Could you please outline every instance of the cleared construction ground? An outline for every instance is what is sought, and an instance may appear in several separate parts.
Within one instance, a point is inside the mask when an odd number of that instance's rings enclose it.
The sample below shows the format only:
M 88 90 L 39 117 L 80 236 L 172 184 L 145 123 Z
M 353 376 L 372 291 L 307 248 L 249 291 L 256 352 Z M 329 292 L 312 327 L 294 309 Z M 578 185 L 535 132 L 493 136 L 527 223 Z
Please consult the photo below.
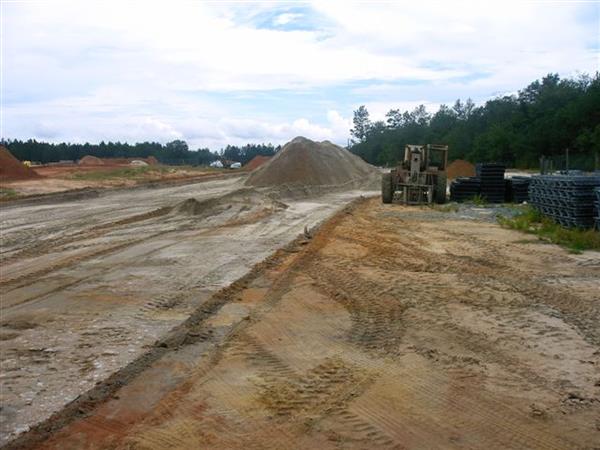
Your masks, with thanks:
M 92 199 L 42 204 L 20 204 L 3 210 L 2 278 L 3 440 L 7 448 L 81 449 L 236 448 L 495 448 L 594 449 L 600 440 L 600 254 L 592 251 L 577 255 L 499 227 L 481 207 L 466 215 L 428 208 L 382 205 L 378 197 L 354 200 L 367 190 L 343 190 L 305 199 L 290 185 L 276 191 L 253 187 L 240 188 L 242 180 L 233 178 L 185 186 L 117 192 Z M 23 428 L 30 425 L 32 429 L 10 442 Z M 352 180 L 337 180 L 341 185 L 356 186 Z M 321 192 L 326 189 L 304 186 L 303 190 Z M 310 229 L 331 216 L 317 231 Z

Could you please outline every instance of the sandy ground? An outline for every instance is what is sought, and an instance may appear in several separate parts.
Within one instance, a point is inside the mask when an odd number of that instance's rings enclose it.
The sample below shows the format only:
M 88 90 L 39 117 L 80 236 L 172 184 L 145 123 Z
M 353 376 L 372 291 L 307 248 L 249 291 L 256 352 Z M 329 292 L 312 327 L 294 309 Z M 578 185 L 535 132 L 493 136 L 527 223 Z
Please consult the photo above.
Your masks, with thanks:
M 52 198 L 39 202 L 2 205 L 0 352 L 2 359 L 0 392 L 1 444 L 42 420 L 140 356 L 168 331 L 184 321 L 214 293 L 237 279 L 278 248 L 292 240 L 307 227 L 313 227 L 360 193 L 355 191 L 321 197 L 317 200 L 278 202 L 250 189 L 239 191 L 240 177 L 179 186 L 117 191 L 91 195 L 72 202 Z
M 212 169 L 199 168 L 192 168 L 185 166 L 177 167 L 152 166 L 150 171 L 133 176 L 125 177 L 110 176 L 111 172 L 127 169 L 135 169 L 135 166 L 117 164 L 107 165 L 98 166 L 60 165 L 34 167 L 35 171 L 45 178 L 38 179 L 5 181 L 0 182 L 0 188 L 9 189 L 15 192 L 19 197 L 47 194 L 87 188 L 101 189 L 106 188 L 135 186 L 141 183 L 156 182 L 170 183 L 197 180 L 205 178 L 213 178 L 235 176 L 235 172 L 226 170 L 220 171 Z M 105 173 L 107 177 L 98 179 L 77 179 L 78 174 L 87 174 L 92 173 Z
M 109 384 L 92 392 L 18 443 L 13 448 L 78 449 L 179 449 L 384 448 L 407 449 L 457 448 L 492 449 L 594 449 L 600 440 L 600 253 L 573 255 L 553 245 L 543 244 L 484 220 L 426 209 L 381 204 L 377 198 L 354 203 L 321 227 L 314 237 L 280 251 L 209 301 L 172 338 L 148 350 L 153 357 L 136 373 L 124 371 Z M 104 342 L 112 333 L 107 331 L 94 342 Z

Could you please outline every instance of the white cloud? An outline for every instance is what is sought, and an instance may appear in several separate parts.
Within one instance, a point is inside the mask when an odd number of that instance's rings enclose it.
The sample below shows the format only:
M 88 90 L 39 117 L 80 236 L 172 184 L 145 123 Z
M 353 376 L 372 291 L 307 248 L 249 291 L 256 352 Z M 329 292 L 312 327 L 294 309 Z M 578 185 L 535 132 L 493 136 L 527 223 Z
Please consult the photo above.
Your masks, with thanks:
M 480 101 L 498 92 L 514 91 L 551 71 L 566 74 L 598 71 L 597 24 L 580 20 L 595 5 L 573 2 L 381 2 L 359 3 L 314 1 L 303 5 L 302 13 L 286 11 L 290 3 L 235 3 L 140 1 L 110 1 L 96 2 L 57 1 L 2 3 L 3 48 L 2 137 L 41 137 L 70 140 L 130 139 L 137 140 L 184 138 L 198 145 L 221 146 L 247 138 L 276 141 L 304 133 L 319 139 L 332 139 L 345 144 L 352 108 L 366 103 L 374 119 L 381 118 L 390 108 L 411 109 L 423 102 L 430 110 L 459 97 Z M 259 103 L 257 95 L 277 90 L 311 93 L 303 97 L 296 95 L 290 101 Z M 273 29 L 255 28 L 250 19 L 261 13 L 274 13 Z M 314 25 L 314 29 L 287 31 L 277 27 L 298 21 Z M 232 101 L 232 92 L 243 94 Z
M 273 23 L 276 25 L 282 26 L 290 23 L 295 21 L 303 16 L 302 14 L 294 13 L 284 13 L 279 15 L 274 19 Z

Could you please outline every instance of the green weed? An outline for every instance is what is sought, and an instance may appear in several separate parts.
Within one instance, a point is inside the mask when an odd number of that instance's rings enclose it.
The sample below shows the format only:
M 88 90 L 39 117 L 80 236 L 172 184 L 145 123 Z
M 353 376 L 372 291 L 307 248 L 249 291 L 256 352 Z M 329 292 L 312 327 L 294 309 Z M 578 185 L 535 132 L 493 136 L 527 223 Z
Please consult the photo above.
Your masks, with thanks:
M 478 194 L 478 195 L 473 196 L 473 197 L 471 200 L 472 203 L 478 206 L 485 207 L 487 204 L 487 202 L 485 198 Z
M 556 223 L 547 217 L 543 216 L 540 212 L 531 207 L 525 207 L 522 212 L 511 218 L 501 217 L 498 218 L 499 223 L 505 227 L 536 235 L 541 239 L 561 246 L 575 253 L 579 253 L 585 250 L 600 250 L 600 232 L 590 229 L 586 230 L 573 228 L 566 228 Z
M 0 187 L 0 199 L 10 199 L 15 197 L 19 195 L 18 194 L 13 188 Z
M 460 208 L 458 204 L 454 203 L 451 203 L 447 204 L 439 205 L 441 204 L 435 204 L 433 205 L 433 209 L 437 210 L 437 211 L 449 213 L 450 212 L 454 213 L 458 212 Z

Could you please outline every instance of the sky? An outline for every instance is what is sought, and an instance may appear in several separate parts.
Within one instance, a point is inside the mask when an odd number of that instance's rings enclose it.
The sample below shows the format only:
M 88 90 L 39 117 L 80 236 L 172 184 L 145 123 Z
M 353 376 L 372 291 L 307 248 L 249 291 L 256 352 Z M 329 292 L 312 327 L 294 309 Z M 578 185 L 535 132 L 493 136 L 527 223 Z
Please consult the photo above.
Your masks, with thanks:
M 282 144 L 299 135 L 346 145 L 354 109 L 366 104 L 373 120 L 382 119 L 391 108 L 410 110 L 422 103 L 433 113 L 440 105 L 471 97 L 478 105 L 496 96 L 515 92 L 551 72 L 568 78 L 600 71 L 600 2 L 514 1 L 336 1 L 276 2 L 79 0 L 73 2 L 55 1 L 1 0 L 1 138 L 35 139 L 53 142 L 156 141 L 186 140 L 191 149 L 264 142 Z

